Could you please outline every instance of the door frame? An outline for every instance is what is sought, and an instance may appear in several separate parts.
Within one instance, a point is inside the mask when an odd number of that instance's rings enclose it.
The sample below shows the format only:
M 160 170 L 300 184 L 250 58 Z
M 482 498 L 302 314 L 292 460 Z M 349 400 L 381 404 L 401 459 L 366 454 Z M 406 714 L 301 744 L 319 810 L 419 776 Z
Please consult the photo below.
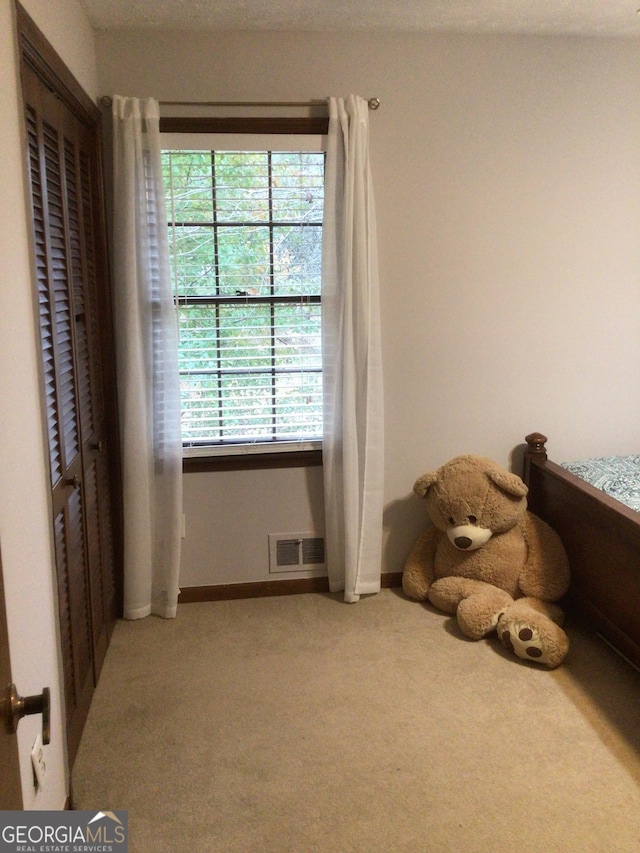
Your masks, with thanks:
M 1 694 L 0 703 L 3 713 L 0 722 L 0 764 L 2 771 L 0 775 L 0 810 L 22 810 L 23 804 L 17 735 L 9 729 L 6 719 L 6 714 L 8 710 L 4 705 L 8 700 L 8 694 L 12 681 L 10 654 L 1 557 L 0 552 L 0 688 Z

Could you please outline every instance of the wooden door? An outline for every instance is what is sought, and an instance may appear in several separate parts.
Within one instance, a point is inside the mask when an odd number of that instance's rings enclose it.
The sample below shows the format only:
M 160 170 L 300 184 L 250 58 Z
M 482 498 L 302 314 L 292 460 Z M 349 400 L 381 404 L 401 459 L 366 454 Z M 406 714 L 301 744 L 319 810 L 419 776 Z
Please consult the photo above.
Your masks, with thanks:
M 68 748 L 72 765 L 117 612 L 118 540 L 117 510 L 119 494 L 116 409 L 111 319 L 102 208 L 99 112 L 71 95 L 69 74 L 56 57 L 58 72 L 51 75 L 52 51 L 27 16 L 19 9 L 18 21 L 21 40 L 21 66 L 33 224 L 33 241 L 41 339 L 43 395 L 47 426 L 53 531 L 55 547 Z
M 22 799 L 17 737 L 5 723 L 5 710 L 3 706 L 0 722 L 0 766 L 2 770 L 0 774 L 0 810 L 22 810 Z M 8 635 L 6 617 L 2 568 L 0 560 L 0 689 L 2 697 L 0 704 L 8 702 L 8 695 L 12 682 L 8 643 Z

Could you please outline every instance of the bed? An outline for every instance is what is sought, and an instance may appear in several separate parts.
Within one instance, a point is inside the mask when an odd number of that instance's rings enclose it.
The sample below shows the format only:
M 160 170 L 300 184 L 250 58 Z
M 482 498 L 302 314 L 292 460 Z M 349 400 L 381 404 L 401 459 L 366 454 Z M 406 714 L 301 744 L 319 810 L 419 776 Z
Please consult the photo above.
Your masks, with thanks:
M 640 668 L 640 512 L 576 475 L 588 473 L 587 469 L 600 468 L 601 483 L 616 495 L 625 477 L 609 476 L 601 465 L 589 463 L 573 463 L 566 467 L 548 460 L 546 447 L 547 437 L 539 433 L 532 433 L 526 437 L 523 477 L 529 488 L 529 509 L 550 524 L 560 535 L 569 557 L 572 574 L 571 588 L 567 597 L 567 605 L 577 607 L 585 614 L 605 640 L 636 666 Z M 631 457 L 627 464 L 638 467 L 638 483 L 629 490 L 640 499 L 640 457 Z

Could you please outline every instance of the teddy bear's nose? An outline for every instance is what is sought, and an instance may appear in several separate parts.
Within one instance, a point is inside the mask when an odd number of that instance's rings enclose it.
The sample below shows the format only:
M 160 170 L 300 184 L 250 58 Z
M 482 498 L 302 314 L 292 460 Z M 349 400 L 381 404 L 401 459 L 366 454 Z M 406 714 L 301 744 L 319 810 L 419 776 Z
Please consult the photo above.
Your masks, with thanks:
M 467 549 L 471 546 L 472 540 L 468 537 L 464 536 L 460 536 L 455 538 L 454 542 L 455 546 L 461 549 Z

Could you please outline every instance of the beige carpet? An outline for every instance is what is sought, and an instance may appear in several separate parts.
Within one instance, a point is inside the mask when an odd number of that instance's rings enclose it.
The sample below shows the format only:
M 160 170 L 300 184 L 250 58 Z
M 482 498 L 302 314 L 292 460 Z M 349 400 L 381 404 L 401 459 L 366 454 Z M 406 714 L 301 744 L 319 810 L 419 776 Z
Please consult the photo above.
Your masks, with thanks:
M 405 599 L 399 590 L 385 590 L 352 606 L 322 594 L 182 605 L 175 621 L 150 620 L 117 624 L 73 774 L 74 805 L 83 809 L 125 809 L 129 811 L 130 853 L 348 853 L 499 853 L 634 853 L 640 850 L 640 675 L 578 624 L 568 624 L 573 649 L 562 667 L 552 673 L 509 657 L 494 639 L 475 643 L 462 638 L 451 619 Z

